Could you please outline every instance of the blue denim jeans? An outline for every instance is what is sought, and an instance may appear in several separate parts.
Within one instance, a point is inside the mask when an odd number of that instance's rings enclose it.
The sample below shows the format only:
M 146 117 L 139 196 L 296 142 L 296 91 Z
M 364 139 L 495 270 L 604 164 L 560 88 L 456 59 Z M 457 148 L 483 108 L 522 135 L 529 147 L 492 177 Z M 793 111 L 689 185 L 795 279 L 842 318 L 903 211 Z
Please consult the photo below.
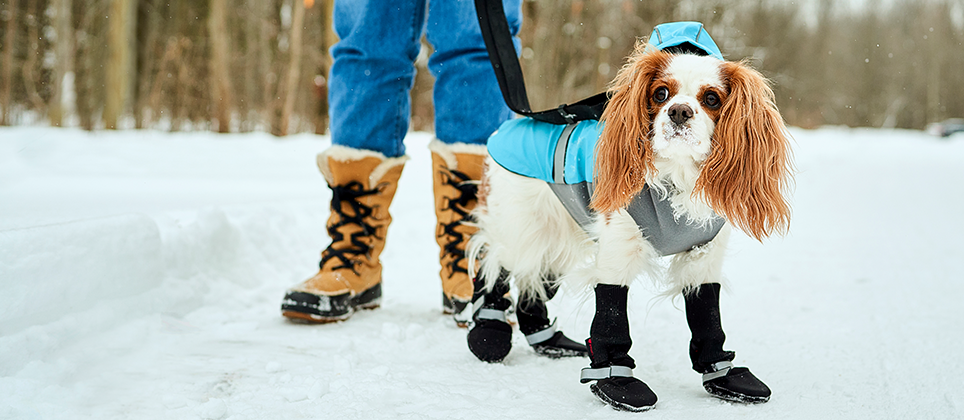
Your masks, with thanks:
M 446 143 L 484 144 L 489 135 L 503 122 L 513 116 L 505 104 L 485 48 L 472 0 L 338 0 L 334 7 L 334 26 L 340 41 L 330 49 L 334 60 L 329 77 L 329 102 L 330 126 L 333 144 L 377 151 L 391 158 L 405 154 L 403 139 L 408 131 L 411 112 L 410 93 L 416 72 L 414 63 L 420 49 L 420 40 L 423 32 L 435 51 L 429 58 L 428 66 L 435 78 L 434 92 L 435 126 L 436 137 Z M 517 34 L 521 23 L 521 0 L 503 0 L 512 35 Z

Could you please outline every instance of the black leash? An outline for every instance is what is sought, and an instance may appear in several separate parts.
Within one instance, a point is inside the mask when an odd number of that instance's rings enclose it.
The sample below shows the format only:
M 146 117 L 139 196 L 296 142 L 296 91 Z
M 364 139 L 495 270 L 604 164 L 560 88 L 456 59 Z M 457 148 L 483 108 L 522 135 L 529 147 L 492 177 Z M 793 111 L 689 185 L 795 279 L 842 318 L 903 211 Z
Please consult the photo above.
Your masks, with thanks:
M 502 0 L 475 0 L 475 5 L 484 41 L 503 96 L 510 109 L 519 114 L 544 122 L 555 124 L 571 124 L 584 120 L 599 120 L 608 101 L 608 97 L 606 91 L 571 104 L 563 104 L 556 108 L 542 111 L 532 111 L 527 96 L 523 75 L 505 15 Z

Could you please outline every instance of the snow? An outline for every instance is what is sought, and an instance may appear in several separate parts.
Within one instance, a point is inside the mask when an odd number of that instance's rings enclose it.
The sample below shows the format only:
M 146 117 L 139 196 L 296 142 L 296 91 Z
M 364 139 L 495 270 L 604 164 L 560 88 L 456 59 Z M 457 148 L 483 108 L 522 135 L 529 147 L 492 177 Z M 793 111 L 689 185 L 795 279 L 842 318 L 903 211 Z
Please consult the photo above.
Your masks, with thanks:
M 644 418 L 847 419 L 964 418 L 964 395 L 961 391 L 964 276 L 962 235 L 964 231 L 964 136 L 940 140 L 915 131 L 845 129 L 795 130 L 797 175 L 791 234 L 760 243 L 734 233 L 725 267 L 729 285 L 722 302 L 728 349 L 737 350 L 737 364 L 748 366 L 775 391 L 769 404 L 749 406 L 721 402 L 705 394 L 687 359 L 688 333 L 679 301 L 660 299 L 648 280 L 638 281 L 629 295 L 636 371 L 661 397 L 656 409 L 642 414 L 618 413 L 599 402 L 577 378 L 586 360 L 550 360 L 536 356 L 516 329 L 511 355 L 501 364 L 480 363 L 467 349 L 464 330 L 442 315 L 427 133 L 412 133 L 406 141 L 410 155 L 392 211 L 394 218 L 384 255 L 385 295 L 381 309 L 356 313 L 348 322 L 319 326 L 289 324 L 278 313 L 284 290 L 314 273 L 320 251 L 327 243 L 324 227 L 330 194 L 314 164 L 315 154 L 328 146 L 328 138 L 304 135 L 279 140 L 263 134 L 168 133 L 152 131 L 87 132 L 39 127 L 0 128 L 0 418 L 5 419 L 525 419 Z M 584 339 L 594 310 L 583 294 L 567 293 L 550 302 L 550 310 L 570 337 Z

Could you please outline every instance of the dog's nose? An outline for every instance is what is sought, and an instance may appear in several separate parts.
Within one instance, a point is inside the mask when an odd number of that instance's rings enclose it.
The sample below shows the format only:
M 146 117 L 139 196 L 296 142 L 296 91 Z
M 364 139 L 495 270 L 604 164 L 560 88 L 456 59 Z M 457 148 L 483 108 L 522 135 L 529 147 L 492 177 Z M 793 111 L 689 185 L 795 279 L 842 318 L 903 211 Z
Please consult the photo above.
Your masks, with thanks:
M 681 125 L 694 116 L 694 112 L 692 108 L 685 104 L 674 104 L 669 108 L 668 113 L 671 120 L 677 125 Z

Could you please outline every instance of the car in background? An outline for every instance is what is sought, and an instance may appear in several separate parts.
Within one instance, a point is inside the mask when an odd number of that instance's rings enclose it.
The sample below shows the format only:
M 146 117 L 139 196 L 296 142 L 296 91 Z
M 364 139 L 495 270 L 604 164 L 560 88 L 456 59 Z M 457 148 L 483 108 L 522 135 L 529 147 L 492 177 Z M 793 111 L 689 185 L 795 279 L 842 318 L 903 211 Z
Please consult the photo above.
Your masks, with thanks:
M 937 123 L 932 123 L 928 125 L 926 131 L 930 134 L 942 137 L 947 137 L 958 132 L 964 132 L 964 118 L 953 118 Z

